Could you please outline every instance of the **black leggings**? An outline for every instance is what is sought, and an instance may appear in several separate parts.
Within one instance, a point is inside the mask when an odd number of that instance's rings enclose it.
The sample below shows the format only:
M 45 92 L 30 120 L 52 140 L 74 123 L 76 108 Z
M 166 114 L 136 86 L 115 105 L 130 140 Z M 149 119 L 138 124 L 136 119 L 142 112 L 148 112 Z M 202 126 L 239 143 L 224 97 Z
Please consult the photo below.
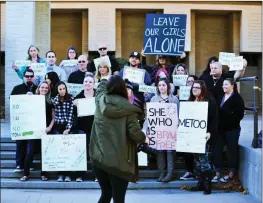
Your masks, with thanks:
M 98 168 L 93 166 L 93 168 L 101 188 L 101 196 L 98 202 L 99 203 L 110 203 L 112 198 L 113 198 L 114 203 L 124 203 L 125 201 L 125 196 L 128 185 L 129 182 L 116 176 L 110 174 Z

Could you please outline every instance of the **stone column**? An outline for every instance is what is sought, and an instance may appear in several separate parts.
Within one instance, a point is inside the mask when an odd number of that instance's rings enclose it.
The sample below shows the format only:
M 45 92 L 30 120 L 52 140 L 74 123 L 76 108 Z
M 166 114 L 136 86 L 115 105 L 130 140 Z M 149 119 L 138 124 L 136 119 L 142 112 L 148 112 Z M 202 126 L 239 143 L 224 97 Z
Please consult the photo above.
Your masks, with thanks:
M 82 14 L 82 54 L 84 54 L 88 55 L 88 11 L 83 11 Z
M 9 97 L 13 87 L 21 83 L 22 82 L 12 68 L 13 60 L 19 60 L 26 59 L 28 47 L 32 44 L 36 44 L 40 49 L 42 58 L 45 52 L 50 49 L 50 11 L 49 2 L 11 2 L 7 1 L 6 4 L 6 16 L 5 49 L 5 116 L 6 114 L 5 120 L 9 119 Z
M 119 10 L 117 10 L 116 13 L 116 50 L 115 54 L 116 58 L 122 56 L 122 12 Z
M 196 36 L 195 31 L 196 33 L 195 24 L 195 12 L 193 11 L 191 11 L 191 32 L 190 30 L 191 34 L 191 51 L 189 53 L 189 72 L 195 74 L 196 74 L 196 63 L 195 59 L 196 51 L 195 43 L 196 39 L 195 40 Z

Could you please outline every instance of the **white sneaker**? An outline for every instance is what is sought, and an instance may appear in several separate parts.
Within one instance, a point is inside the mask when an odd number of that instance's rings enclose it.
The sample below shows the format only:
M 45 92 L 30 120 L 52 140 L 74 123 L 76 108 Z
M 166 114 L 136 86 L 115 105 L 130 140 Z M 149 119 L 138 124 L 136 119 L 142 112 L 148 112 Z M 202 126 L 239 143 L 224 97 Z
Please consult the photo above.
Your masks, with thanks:
M 71 182 L 71 177 L 70 176 L 66 176 L 64 180 L 66 182 Z
M 193 174 L 187 171 L 181 178 L 180 176 L 180 180 L 193 180 L 194 178 Z
M 98 179 L 96 177 L 94 181 L 97 182 L 98 182 Z
M 23 171 L 24 170 L 19 167 L 21 166 L 17 166 L 14 170 L 14 173 L 18 173 Z
M 220 182 L 220 176 L 214 176 L 214 178 L 210 181 L 214 183 Z

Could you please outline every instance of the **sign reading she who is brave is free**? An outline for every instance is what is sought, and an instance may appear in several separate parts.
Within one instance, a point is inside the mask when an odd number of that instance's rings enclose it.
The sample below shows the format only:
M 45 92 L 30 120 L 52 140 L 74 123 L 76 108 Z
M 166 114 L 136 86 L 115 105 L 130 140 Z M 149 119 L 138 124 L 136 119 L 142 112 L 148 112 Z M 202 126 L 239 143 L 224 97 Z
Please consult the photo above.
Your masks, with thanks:
M 186 26 L 186 22 L 187 14 L 146 14 L 146 23 L 144 35 L 144 54 L 152 55 L 156 55 L 160 54 L 174 56 L 180 56 L 184 50 L 185 46 Z

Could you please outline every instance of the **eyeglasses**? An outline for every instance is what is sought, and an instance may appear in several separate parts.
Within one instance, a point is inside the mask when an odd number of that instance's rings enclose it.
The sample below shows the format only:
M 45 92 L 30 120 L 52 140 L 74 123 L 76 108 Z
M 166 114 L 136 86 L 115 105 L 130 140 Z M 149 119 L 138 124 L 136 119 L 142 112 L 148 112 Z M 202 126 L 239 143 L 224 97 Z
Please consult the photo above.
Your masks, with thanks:
M 106 50 L 108 49 L 106 47 L 102 47 L 98 49 L 101 50 L 99 51 Z
M 75 54 L 77 52 L 73 51 L 69 51 L 70 54 Z
M 192 89 L 201 89 L 201 87 L 194 87 L 193 85 Z
M 23 77 L 28 78 L 33 78 L 35 76 L 33 75 L 26 75 Z
M 87 62 L 83 60 L 82 61 L 78 61 L 78 63 L 83 63 L 83 64 Z

